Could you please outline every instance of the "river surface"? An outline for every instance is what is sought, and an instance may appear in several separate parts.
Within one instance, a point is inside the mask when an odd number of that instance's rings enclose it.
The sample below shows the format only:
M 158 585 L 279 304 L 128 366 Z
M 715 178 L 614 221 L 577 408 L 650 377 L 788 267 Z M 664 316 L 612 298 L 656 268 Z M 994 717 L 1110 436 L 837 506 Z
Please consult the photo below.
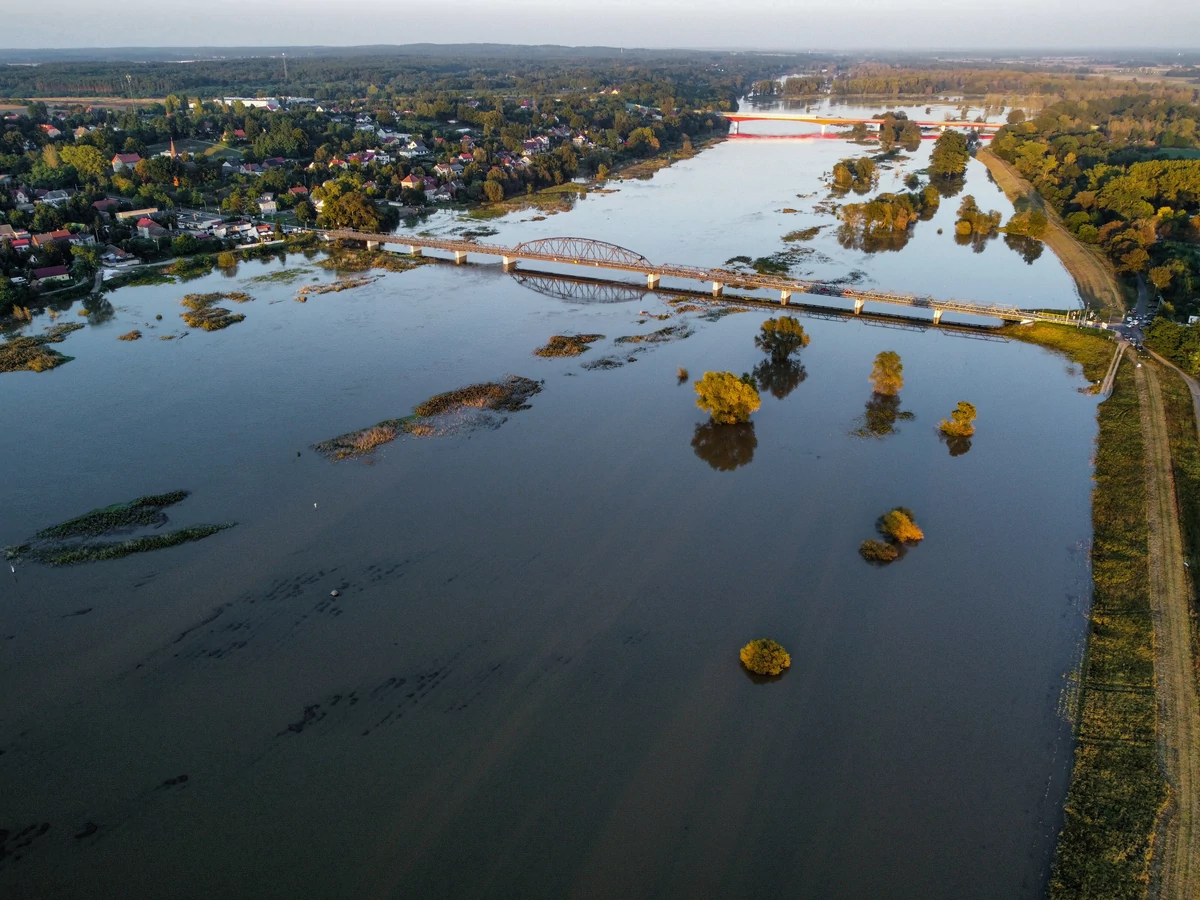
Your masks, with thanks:
M 490 264 L 430 264 L 354 289 L 293 302 L 297 286 L 334 276 L 295 254 L 184 284 L 126 288 L 109 295 L 116 314 L 57 345 L 75 360 L 50 372 L 0 375 L 0 544 L 17 544 L 39 529 L 103 505 L 182 488 L 193 494 L 168 512 L 172 525 L 235 521 L 238 525 L 200 542 L 114 561 L 51 569 L 24 562 L 0 581 L 0 824 L 7 831 L 0 896 L 19 898 L 570 897 L 1035 898 L 1044 892 L 1071 760 L 1071 729 L 1060 712 L 1081 649 L 1088 598 L 1089 486 L 1096 403 L 1069 362 L 1033 346 L 847 319 L 802 318 L 813 340 L 742 431 L 707 428 L 689 383 L 707 370 L 751 371 L 766 359 L 753 340 L 767 312 L 680 312 L 661 295 L 553 297 L 559 281 L 532 290 Z M 819 174 L 860 149 L 840 141 L 737 139 L 539 222 L 530 210 L 480 225 L 443 213 L 417 228 L 441 233 L 491 226 L 499 243 L 567 233 L 608 240 L 662 261 L 709 265 L 786 250 L 785 232 L 825 224 L 796 270 L 910 291 L 1063 307 L 1076 301 L 1071 281 L 1049 253 L 1029 265 L 998 238 L 978 253 L 953 241 L 953 198 L 898 252 L 868 254 L 839 246 L 832 218 L 811 208 L 827 195 Z M 397 440 L 367 460 L 331 462 L 310 449 L 314 442 L 404 414 L 431 394 L 512 373 L 545 381 L 529 408 L 447 436 Z M 890 348 L 904 357 L 903 418 L 884 439 L 858 437 L 874 355 Z M 251 292 L 245 321 L 219 332 L 178 334 L 181 295 L 224 288 Z M 856 549 L 894 505 L 913 509 L 927 539 L 885 569 L 865 564 Z M 758 636 L 781 641 L 794 661 L 782 679 L 761 683 L 739 667 L 738 648 Z M 964 398 L 979 407 L 978 432 L 967 452 L 952 456 L 934 428 Z M 554 333 L 606 334 L 580 359 L 542 359 L 530 353 Z M 965 186 L 985 209 L 1011 210 L 975 162 Z M 614 344 L 613 339 L 683 323 L 694 333 L 663 344 Z M 293 286 L 251 280 L 285 268 L 305 268 Z M 632 357 L 617 369 L 584 369 L 581 362 Z M 927 144 L 884 181 L 922 166 Z M 142 341 L 116 340 L 138 326 Z

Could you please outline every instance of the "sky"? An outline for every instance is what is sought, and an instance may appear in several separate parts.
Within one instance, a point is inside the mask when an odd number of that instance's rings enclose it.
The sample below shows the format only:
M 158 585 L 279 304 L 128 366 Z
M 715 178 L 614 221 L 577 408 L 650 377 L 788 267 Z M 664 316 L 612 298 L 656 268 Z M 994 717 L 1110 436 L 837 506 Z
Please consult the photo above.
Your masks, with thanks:
M 1108 47 L 1180 48 L 1200 46 L 1200 3 L 1195 0 L 1012 0 L 989 4 L 959 0 L 742 0 L 608 0 L 602 3 L 561 0 L 449 0 L 416 7 L 393 0 L 356 0 L 343 4 L 320 0 L 209 0 L 203 3 L 172 3 L 165 0 L 124 0 L 114 6 L 93 0 L 55 0 L 48 15 L 47 4 L 0 0 L 0 46 L 13 48 L 334 45 L 497 42 L 502 43 L 758 49 L 770 50 L 1103 48 Z

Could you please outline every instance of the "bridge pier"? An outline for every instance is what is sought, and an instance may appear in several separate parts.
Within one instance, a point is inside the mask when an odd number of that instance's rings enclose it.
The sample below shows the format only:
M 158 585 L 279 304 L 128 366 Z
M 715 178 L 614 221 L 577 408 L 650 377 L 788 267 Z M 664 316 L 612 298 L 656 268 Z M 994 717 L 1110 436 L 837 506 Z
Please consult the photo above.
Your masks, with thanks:
M 827 124 L 822 124 L 821 127 L 821 132 L 823 136 L 826 135 L 827 128 Z
M 943 314 L 943 309 L 934 308 L 933 323 L 935 325 L 939 325 Z
M 861 313 L 865 305 L 865 300 L 861 299 L 855 299 L 854 306 L 854 312 L 856 316 Z
M 792 293 L 790 290 L 783 289 L 781 292 L 781 305 L 788 305 L 789 300 Z
M 456 264 L 461 264 L 466 262 L 469 254 L 465 251 L 457 251 L 457 249 L 454 253 L 454 260 Z
M 515 257 L 505 256 L 501 256 L 503 271 L 509 272 L 515 269 L 517 261 Z
M 735 119 L 732 123 L 732 129 L 731 133 L 737 135 L 735 134 L 739 134 L 739 128 L 740 122 Z
M 718 297 L 722 296 L 724 287 L 723 283 L 717 281 L 713 281 L 712 286 L 712 294 L 714 297 Z
M 419 246 L 409 245 L 408 250 L 409 255 L 413 256 L 418 257 L 422 256 L 422 248 Z
M 658 288 L 660 281 L 660 275 L 656 273 L 648 273 L 647 278 L 647 285 L 649 290 L 655 290 Z
M 366 247 L 368 251 L 373 251 L 378 250 L 380 246 L 380 242 L 368 240 L 366 243 Z

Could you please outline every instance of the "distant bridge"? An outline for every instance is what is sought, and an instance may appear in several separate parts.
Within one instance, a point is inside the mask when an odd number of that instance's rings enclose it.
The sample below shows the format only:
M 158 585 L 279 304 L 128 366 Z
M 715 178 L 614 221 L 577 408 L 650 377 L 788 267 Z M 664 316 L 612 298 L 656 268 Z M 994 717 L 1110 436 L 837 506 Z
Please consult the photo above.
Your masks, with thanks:
M 762 112 L 748 111 L 723 113 L 724 117 L 733 124 L 732 133 L 738 133 L 742 122 L 759 121 L 776 121 L 799 122 L 820 125 L 823 133 L 827 127 L 845 127 L 860 124 L 878 126 L 885 123 L 885 119 L 825 116 L 813 114 L 786 112 Z M 899 120 L 912 122 L 924 130 L 944 130 L 948 128 L 957 128 L 992 133 L 1003 127 L 1003 123 L 951 121 Z
M 1013 322 L 1046 321 L 1077 325 L 1082 321 L 1074 316 L 954 298 L 936 299 L 930 296 L 856 288 L 845 284 L 675 264 L 655 264 L 640 254 L 611 243 L 576 237 L 546 238 L 521 243 L 511 247 L 474 241 L 400 234 L 367 233 L 350 230 L 320 231 L 327 240 L 351 240 L 365 242 L 371 250 L 388 244 L 406 247 L 411 255 L 419 255 L 427 249 L 452 253 L 455 262 L 464 263 L 470 254 L 499 257 L 506 271 L 514 271 L 518 261 L 527 260 L 639 273 L 646 277 L 647 290 L 657 290 L 663 277 L 712 283 L 712 296 L 720 297 L 727 286 L 743 290 L 766 290 L 778 292 L 782 306 L 795 294 L 817 295 L 844 299 L 853 302 L 854 313 L 860 313 L 867 303 L 880 303 L 932 310 L 933 324 L 939 324 L 945 312 L 987 317 Z

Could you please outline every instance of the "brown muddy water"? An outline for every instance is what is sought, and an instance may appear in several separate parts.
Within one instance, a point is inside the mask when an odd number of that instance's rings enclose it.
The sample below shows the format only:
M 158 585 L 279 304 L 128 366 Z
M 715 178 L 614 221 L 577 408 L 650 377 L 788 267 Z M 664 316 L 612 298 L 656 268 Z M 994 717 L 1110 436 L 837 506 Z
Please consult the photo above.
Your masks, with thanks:
M 24 563 L 0 580 L 0 744 L 0 897 L 598 897 L 1010 898 L 1042 895 L 1070 767 L 1071 728 L 1058 711 L 1084 636 L 1094 402 L 1066 361 L 1032 346 L 806 317 L 802 370 L 776 371 L 751 428 L 714 434 L 677 369 L 751 371 L 766 359 L 753 343 L 764 311 L 709 320 L 652 294 L 615 304 L 537 294 L 490 265 L 429 265 L 295 304 L 296 287 L 331 275 L 315 268 L 291 285 L 250 281 L 285 265 L 273 260 L 183 285 L 125 288 L 111 296 L 116 314 L 58 345 L 77 359 L 50 372 L 0 375 L 0 545 L 107 503 L 186 488 L 192 495 L 170 511 L 171 527 L 236 520 L 236 527 L 194 543 L 119 560 L 52 569 Z M 431 395 L 512 374 L 545 381 L 525 410 L 498 414 L 441 437 L 401 437 L 364 460 L 328 461 L 312 444 L 407 413 Z M 805 154 L 803 147 L 732 142 L 632 187 L 537 224 L 582 233 L 645 194 L 690 197 L 730 153 Z M 858 437 L 873 356 L 888 348 L 904 357 L 903 419 L 885 440 Z M 857 553 L 881 512 L 909 506 L 928 537 L 891 567 L 871 567 Z M 255 296 L 227 330 L 176 337 L 183 294 L 237 288 Z M 772 637 L 791 651 L 792 669 L 764 684 L 742 671 L 737 649 L 755 637 Z M 970 451 L 952 457 L 934 429 L 964 398 L 980 409 Z M 679 246 L 690 199 L 659 245 L 641 224 L 641 253 L 694 263 L 726 249 Z M 577 359 L 533 356 L 553 334 L 605 334 Z M 1030 267 L 1001 244 L 979 255 L 1023 290 Z M 958 246 L 892 253 L 915 275 Z M 663 344 L 615 342 L 679 323 L 695 333 Z M 812 222 L 761 211 L 762 229 L 778 236 Z M 870 268 L 867 255 L 834 256 L 831 266 Z M 780 191 L 816 190 L 811 169 Z M 738 243 L 763 254 L 761 232 L 746 230 Z M 1055 268 L 1036 283 L 1065 291 Z M 606 356 L 623 366 L 583 368 Z M 117 340 L 136 326 L 144 340 Z

